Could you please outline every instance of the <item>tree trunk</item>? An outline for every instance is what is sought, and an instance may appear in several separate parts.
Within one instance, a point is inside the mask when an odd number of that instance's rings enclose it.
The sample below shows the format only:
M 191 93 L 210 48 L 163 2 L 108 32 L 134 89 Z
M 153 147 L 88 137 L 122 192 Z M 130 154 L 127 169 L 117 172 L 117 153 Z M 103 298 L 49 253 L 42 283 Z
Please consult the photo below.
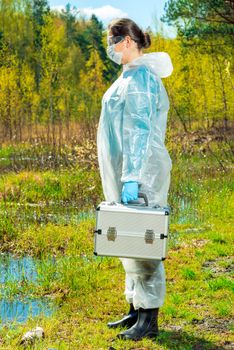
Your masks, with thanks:
M 222 70 L 219 58 L 218 59 L 218 55 L 215 56 L 215 57 L 218 64 L 218 69 L 220 77 L 221 84 L 222 88 L 222 94 L 224 109 L 224 114 L 223 125 L 225 130 L 229 129 L 228 128 L 228 124 L 227 109 L 227 102 L 225 89 L 224 84 L 222 72 Z

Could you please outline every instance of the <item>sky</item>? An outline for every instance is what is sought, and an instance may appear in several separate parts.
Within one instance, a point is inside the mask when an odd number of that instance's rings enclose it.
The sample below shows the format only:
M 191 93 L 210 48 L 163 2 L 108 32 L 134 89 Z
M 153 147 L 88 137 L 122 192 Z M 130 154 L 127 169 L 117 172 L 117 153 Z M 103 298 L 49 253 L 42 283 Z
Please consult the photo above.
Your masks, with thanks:
M 144 31 L 150 26 L 153 32 L 157 32 L 157 26 L 155 19 L 157 19 L 160 23 L 160 18 L 164 13 L 164 6 L 167 0 L 141 0 L 143 1 L 135 0 L 77 0 L 79 1 L 71 0 L 48 0 L 50 5 L 51 9 L 55 9 L 59 11 L 64 8 L 67 3 L 71 3 L 71 7 L 75 6 L 77 10 L 88 18 L 94 13 L 103 23 L 105 29 L 107 25 L 113 18 L 126 17 L 133 19 Z M 176 36 L 176 29 L 172 27 L 165 24 L 162 24 L 166 36 L 173 38 Z

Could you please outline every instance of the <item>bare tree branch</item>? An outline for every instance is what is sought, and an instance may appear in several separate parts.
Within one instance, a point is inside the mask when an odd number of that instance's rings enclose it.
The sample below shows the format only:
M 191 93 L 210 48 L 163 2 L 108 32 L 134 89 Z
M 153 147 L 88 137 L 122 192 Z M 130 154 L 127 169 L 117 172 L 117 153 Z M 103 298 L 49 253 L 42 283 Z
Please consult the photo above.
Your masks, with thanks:
M 214 11 L 221 17 L 226 20 L 224 23 L 229 24 L 234 24 L 234 18 L 232 17 L 230 17 L 230 18 L 224 15 L 215 8 L 214 7 Z

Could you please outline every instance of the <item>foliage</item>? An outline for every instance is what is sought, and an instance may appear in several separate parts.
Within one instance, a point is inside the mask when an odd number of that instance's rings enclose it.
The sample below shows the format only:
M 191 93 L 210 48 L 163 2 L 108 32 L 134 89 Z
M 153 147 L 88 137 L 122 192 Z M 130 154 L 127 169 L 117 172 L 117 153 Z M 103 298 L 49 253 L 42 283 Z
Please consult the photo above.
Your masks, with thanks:
M 197 0 L 193 1 L 179 0 L 169 0 L 165 5 L 166 14 L 161 19 L 169 24 L 175 23 L 178 29 L 180 35 L 189 38 L 197 37 L 202 38 L 209 39 L 209 37 L 223 37 L 231 45 L 234 33 L 233 23 L 234 25 L 234 10 L 233 1 L 217 0 L 207 0 L 203 1 Z
M 0 140 L 14 142 L 25 140 L 39 139 L 45 142 L 59 145 L 74 138 L 80 140 L 87 136 L 94 140 L 101 108 L 101 99 L 105 91 L 118 76 L 120 68 L 106 56 L 106 32 L 101 23 L 94 14 L 88 19 L 83 18 L 77 9 L 68 4 L 65 9 L 60 13 L 50 9 L 46 0 L 2 0 L 0 6 Z M 173 74 L 163 81 L 167 90 L 170 102 L 169 121 L 169 129 L 181 128 L 188 133 L 197 129 L 222 128 L 229 129 L 234 113 L 232 100 L 234 84 L 233 79 L 233 47 L 230 42 L 230 23 L 233 11 L 228 1 L 211 1 L 202 2 L 198 1 L 168 1 L 167 10 L 164 20 L 177 25 L 179 35 L 174 39 L 166 38 L 162 32 L 154 33 L 149 29 L 153 45 L 144 52 L 165 51 L 169 53 L 174 67 Z M 217 27 L 218 33 L 211 31 Z M 206 35 L 209 29 L 212 35 Z

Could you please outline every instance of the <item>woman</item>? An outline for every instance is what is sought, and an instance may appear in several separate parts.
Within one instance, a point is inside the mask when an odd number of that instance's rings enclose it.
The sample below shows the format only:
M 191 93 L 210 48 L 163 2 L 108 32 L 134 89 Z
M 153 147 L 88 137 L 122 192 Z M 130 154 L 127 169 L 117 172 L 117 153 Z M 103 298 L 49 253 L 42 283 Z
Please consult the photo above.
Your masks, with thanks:
M 163 52 L 143 54 L 142 49 L 150 46 L 150 39 L 149 34 L 143 33 L 136 23 L 129 19 L 123 18 L 112 21 L 108 27 L 108 42 L 107 53 L 110 59 L 119 64 L 123 64 L 123 71 L 119 77 L 106 92 L 103 97 L 101 114 L 98 129 L 97 137 L 98 157 L 104 195 L 106 201 L 114 201 L 127 203 L 138 198 L 138 188 L 147 195 L 150 207 L 158 204 L 163 206 L 167 205 L 167 198 L 170 181 L 170 173 L 172 166 L 171 160 L 164 144 L 169 103 L 166 91 L 160 78 L 169 76 L 173 69 L 169 55 Z M 126 275 L 125 295 L 130 307 L 128 315 L 116 322 L 108 323 L 109 327 L 123 326 L 129 328 L 118 334 L 118 338 L 138 340 L 144 337 L 152 338 L 158 335 L 158 309 L 163 305 L 165 294 L 165 275 L 163 262 L 158 260 L 144 261 L 126 258 L 121 259 Z

